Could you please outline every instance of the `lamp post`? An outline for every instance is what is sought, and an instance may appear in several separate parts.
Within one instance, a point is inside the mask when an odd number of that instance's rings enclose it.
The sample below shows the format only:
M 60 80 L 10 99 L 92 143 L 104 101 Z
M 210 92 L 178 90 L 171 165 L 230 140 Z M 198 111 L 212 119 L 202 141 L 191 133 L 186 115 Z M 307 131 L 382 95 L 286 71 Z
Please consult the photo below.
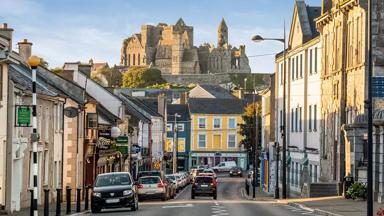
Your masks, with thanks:
M 173 140 L 173 173 L 174 175 L 177 171 L 177 151 L 178 146 L 177 131 L 178 130 L 177 123 L 177 118 L 182 116 L 177 113 L 176 113 L 172 116 L 174 116 L 173 133 L 174 131 Z
M 31 56 L 28 60 L 28 64 L 29 64 L 32 70 L 32 130 L 31 139 L 32 143 L 33 159 L 32 157 L 33 163 L 32 169 L 33 175 L 33 194 L 32 207 L 31 205 L 32 211 L 30 211 L 31 215 L 37 216 L 38 214 L 37 206 L 38 204 L 38 173 L 37 150 L 37 143 L 39 139 L 39 136 L 37 132 L 37 107 L 36 84 L 36 78 L 37 68 L 40 63 L 40 58 L 39 58 L 35 56 Z
M 283 199 L 287 199 L 287 191 L 286 178 L 287 174 L 286 153 L 287 148 L 286 127 L 286 74 L 286 36 L 285 21 L 284 24 L 284 37 L 283 39 L 277 38 L 264 38 L 260 35 L 256 35 L 252 37 L 252 41 L 256 42 L 260 42 L 268 40 L 278 41 L 283 43 L 284 44 L 283 57 L 283 72 L 282 76 L 283 80 L 283 111 L 282 113 L 283 125 L 281 125 L 282 137 L 283 141 L 282 150 L 282 181 L 282 195 Z
M 368 191 L 367 196 L 367 215 L 373 215 L 373 147 L 372 132 L 373 134 L 372 121 L 372 74 L 373 76 L 372 69 L 373 69 L 372 64 L 372 0 L 369 0 L 368 3 L 368 62 L 368 98 L 366 102 L 367 113 L 368 119 L 368 138 L 367 149 L 368 156 L 367 179 Z

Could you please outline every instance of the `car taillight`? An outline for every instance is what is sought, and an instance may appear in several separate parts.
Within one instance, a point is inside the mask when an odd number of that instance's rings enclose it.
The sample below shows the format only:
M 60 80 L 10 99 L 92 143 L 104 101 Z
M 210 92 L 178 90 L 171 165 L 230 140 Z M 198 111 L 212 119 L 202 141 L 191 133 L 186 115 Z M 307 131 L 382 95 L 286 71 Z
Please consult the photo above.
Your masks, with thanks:
M 138 189 L 145 187 L 141 184 L 139 184 L 137 185 Z
M 157 187 L 160 188 L 164 188 L 166 186 L 162 183 L 158 183 Z

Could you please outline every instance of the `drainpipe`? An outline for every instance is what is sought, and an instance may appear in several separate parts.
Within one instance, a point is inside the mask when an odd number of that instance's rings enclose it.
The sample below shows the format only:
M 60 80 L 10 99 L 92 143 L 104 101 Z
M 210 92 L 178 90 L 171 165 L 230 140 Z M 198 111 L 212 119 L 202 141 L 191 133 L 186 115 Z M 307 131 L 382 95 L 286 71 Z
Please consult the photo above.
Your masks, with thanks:
M 7 98 L 8 104 L 7 109 L 7 127 L 6 132 L 7 130 L 6 137 L 6 170 L 5 185 L 7 186 L 5 189 L 5 208 L 9 215 L 10 214 L 12 213 L 11 205 L 12 199 L 11 200 L 12 192 L 12 171 L 13 163 L 12 146 L 13 124 L 14 120 L 13 111 L 13 95 L 14 89 L 13 84 L 10 80 L 8 75 L 8 89 Z
M 64 167 L 64 143 L 65 145 L 64 140 L 65 140 L 64 131 L 64 125 L 65 127 L 64 120 L 64 109 L 67 102 L 67 101 L 66 97 L 62 107 L 62 123 L 61 121 L 62 125 L 62 148 L 61 157 L 62 155 L 61 162 L 61 181 L 59 185 L 61 189 L 62 188 L 63 190 L 63 179 L 64 169 L 63 171 Z M 60 194 L 62 195 L 65 193 Z M 58 197 L 57 198 L 58 200 Z

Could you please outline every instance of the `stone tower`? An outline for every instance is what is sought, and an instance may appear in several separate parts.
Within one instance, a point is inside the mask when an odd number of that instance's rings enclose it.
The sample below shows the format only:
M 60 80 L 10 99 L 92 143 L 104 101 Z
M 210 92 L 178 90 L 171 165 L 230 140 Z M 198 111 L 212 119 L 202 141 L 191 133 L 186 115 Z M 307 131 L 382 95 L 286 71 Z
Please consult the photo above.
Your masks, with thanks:
M 228 45 L 228 28 L 225 22 L 224 18 L 222 18 L 221 22 L 218 29 L 218 42 L 217 47 L 223 47 L 224 45 Z

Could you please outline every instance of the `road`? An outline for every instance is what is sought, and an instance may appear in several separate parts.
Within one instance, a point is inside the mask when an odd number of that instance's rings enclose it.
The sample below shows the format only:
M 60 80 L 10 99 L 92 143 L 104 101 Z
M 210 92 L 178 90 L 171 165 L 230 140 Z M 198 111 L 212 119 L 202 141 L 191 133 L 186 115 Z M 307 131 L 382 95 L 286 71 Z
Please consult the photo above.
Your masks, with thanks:
M 191 199 L 191 186 L 187 187 L 179 193 L 175 199 L 166 202 L 158 201 L 151 201 L 141 202 L 139 206 L 139 211 L 133 212 L 128 209 L 104 210 L 97 216 L 118 216 L 122 215 L 143 216 L 175 216 L 179 215 L 186 216 L 243 216 L 271 216 L 275 215 L 282 216 L 315 215 L 310 212 L 285 205 L 277 203 L 273 200 L 263 201 L 258 201 L 248 200 L 244 193 L 244 178 L 231 178 L 222 176 L 218 178 L 218 200 L 213 200 L 212 198 L 202 197 L 198 197 L 194 200 Z

